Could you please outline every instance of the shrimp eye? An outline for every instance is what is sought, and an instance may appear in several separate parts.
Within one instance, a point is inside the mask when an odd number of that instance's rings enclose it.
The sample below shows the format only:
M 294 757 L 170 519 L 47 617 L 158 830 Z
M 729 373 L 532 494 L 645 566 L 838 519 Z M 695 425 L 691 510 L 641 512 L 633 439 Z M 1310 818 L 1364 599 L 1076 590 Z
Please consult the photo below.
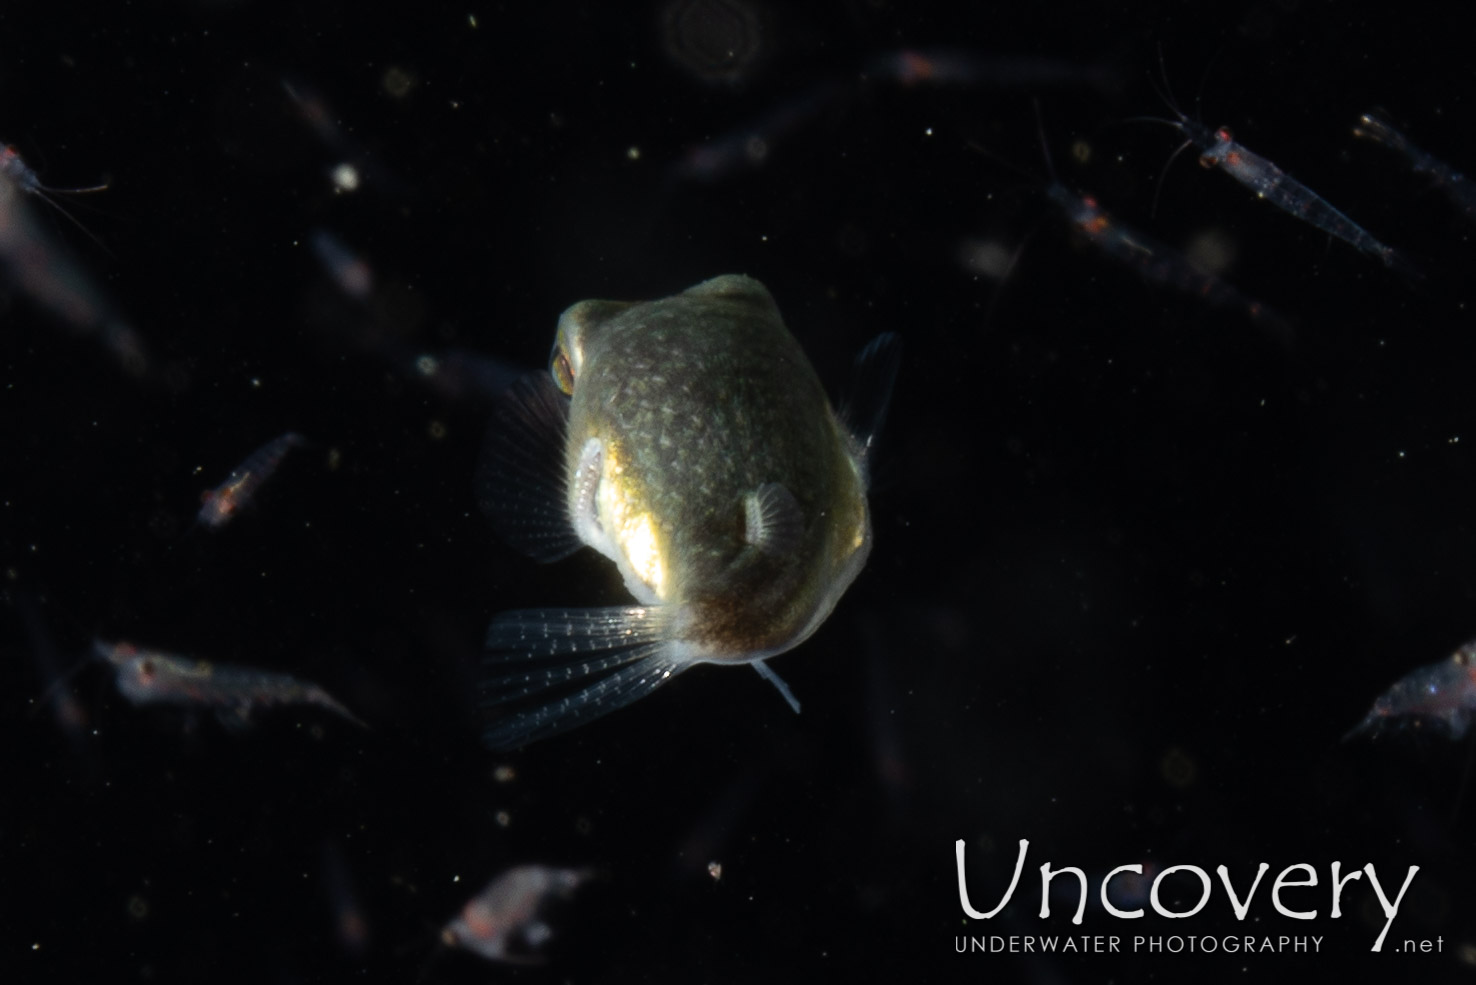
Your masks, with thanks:
M 562 392 L 567 395 L 572 395 L 574 380 L 572 368 L 567 353 L 559 349 L 554 355 L 551 365 L 551 370 L 555 383 Z

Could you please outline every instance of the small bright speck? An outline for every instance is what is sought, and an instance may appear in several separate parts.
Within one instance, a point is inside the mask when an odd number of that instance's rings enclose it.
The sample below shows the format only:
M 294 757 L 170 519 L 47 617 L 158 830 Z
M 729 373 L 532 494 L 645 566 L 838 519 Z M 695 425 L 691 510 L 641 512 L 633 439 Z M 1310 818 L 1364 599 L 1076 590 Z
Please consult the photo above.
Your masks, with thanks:
M 632 146 L 627 149 L 626 154 L 627 159 L 633 161 L 639 160 L 641 156 L 641 149 L 637 146 Z
M 1453 444 L 1458 444 L 1461 438 L 1457 435 L 1450 438 L 1448 443 Z
M 467 19 L 469 25 L 472 29 L 476 29 L 478 25 L 477 19 L 475 14 L 468 14 Z
M 925 136 L 931 137 L 933 134 L 933 128 L 927 127 L 924 132 Z

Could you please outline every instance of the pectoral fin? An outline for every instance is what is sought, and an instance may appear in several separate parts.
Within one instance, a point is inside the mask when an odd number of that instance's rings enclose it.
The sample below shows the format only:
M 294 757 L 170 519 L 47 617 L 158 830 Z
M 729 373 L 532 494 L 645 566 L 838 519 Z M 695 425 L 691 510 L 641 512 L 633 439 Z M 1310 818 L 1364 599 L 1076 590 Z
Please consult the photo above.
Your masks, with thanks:
M 798 503 L 786 487 L 780 483 L 769 482 L 744 497 L 745 522 L 744 537 L 748 544 L 776 557 L 792 555 L 800 546 L 804 532 L 804 516 Z
M 495 530 L 509 544 L 541 562 L 562 560 L 583 546 L 568 515 L 564 451 L 569 404 L 547 373 L 531 373 L 518 380 L 497 401 L 487 433 L 477 477 L 478 503 Z

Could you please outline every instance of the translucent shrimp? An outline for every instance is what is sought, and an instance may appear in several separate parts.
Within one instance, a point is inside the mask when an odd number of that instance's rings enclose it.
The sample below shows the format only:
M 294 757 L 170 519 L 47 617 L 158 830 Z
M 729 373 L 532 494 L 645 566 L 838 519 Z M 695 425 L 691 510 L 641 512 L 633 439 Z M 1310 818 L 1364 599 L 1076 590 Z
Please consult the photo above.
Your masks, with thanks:
M 1374 114 L 1364 114 L 1352 131 L 1355 136 L 1380 143 L 1405 156 L 1415 174 L 1427 176 L 1469 219 L 1476 219 L 1476 187 L 1460 173 L 1415 145 L 1386 121 Z
M 1137 121 L 1162 123 L 1176 128 L 1186 139 L 1170 158 L 1170 162 L 1191 145 L 1200 149 L 1199 163 L 1202 167 L 1220 169 L 1254 192 L 1257 197 L 1380 260 L 1384 265 L 1416 278 L 1420 277 L 1419 271 L 1393 248 L 1384 244 L 1322 198 L 1271 162 L 1236 142 L 1230 129 L 1223 126 L 1213 130 L 1189 118 L 1166 98 L 1177 120 L 1141 116 Z
M 540 914 L 550 900 L 557 897 L 567 897 L 590 876 L 590 872 L 537 865 L 523 865 L 503 873 L 465 904 L 461 912 L 442 929 L 441 942 L 444 946 L 465 949 L 488 960 L 509 963 L 533 964 L 541 961 L 536 949 L 553 936 L 551 928 L 542 921 Z M 521 942 L 522 948 L 514 947 L 515 942 Z
M 1059 183 L 1053 183 L 1047 190 L 1047 196 L 1058 205 L 1071 223 L 1095 248 L 1119 262 L 1134 269 L 1148 282 L 1199 296 L 1212 305 L 1242 308 L 1256 321 L 1273 330 L 1275 335 L 1283 341 L 1290 337 L 1290 328 L 1282 317 L 1267 306 L 1244 295 L 1225 281 L 1198 267 L 1184 255 L 1116 221 L 1101 208 L 1094 197 L 1076 195 Z
M 13 146 L 6 144 L 0 151 L 0 173 L 10 180 L 18 189 L 43 201 L 62 215 L 106 251 L 106 246 L 87 228 L 50 196 L 53 194 L 83 194 L 104 191 L 110 186 L 106 183 L 88 187 L 68 188 L 56 188 L 43 185 L 32 168 L 28 167 Z
M 24 201 L 26 193 L 56 205 L 42 193 L 34 175 L 7 146 L 0 154 L 0 269 L 36 302 L 78 332 L 91 335 L 115 353 L 126 371 L 138 375 L 146 371 L 148 360 L 142 339 L 124 320 L 102 290 L 38 222 Z
M 1091 195 L 1076 195 L 1057 178 L 1037 105 L 1036 111 L 1042 149 L 1051 179 L 1045 195 L 1059 207 L 1070 223 L 1097 249 L 1122 264 L 1134 269 L 1148 282 L 1198 296 L 1213 305 L 1241 308 L 1284 341 L 1290 338 L 1290 328 L 1281 316 L 1263 304 L 1248 297 L 1220 278 L 1197 266 L 1185 255 L 1113 219 Z
M 306 439 L 293 431 L 275 439 L 256 451 L 232 471 L 226 481 L 213 490 L 206 492 L 196 522 L 216 529 L 229 521 L 242 506 L 249 502 L 257 489 L 277 469 L 289 449 L 304 444 Z
M 321 706 L 362 727 L 368 726 L 319 686 L 284 674 L 195 660 L 141 648 L 129 643 L 107 643 L 100 640 L 94 642 L 95 653 L 114 667 L 119 691 L 133 704 L 167 704 L 213 708 L 225 725 L 238 725 L 248 721 L 253 710 L 266 705 L 309 704 Z
M 862 76 L 879 78 L 907 88 L 923 85 L 954 85 L 1000 89 L 1087 85 L 1103 90 L 1111 90 L 1121 84 L 1116 69 L 1105 63 L 1082 64 L 1076 61 L 1044 57 L 996 55 L 973 49 L 948 47 L 906 48 L 886 52 L 867 59 Z
M 1375 734 L 1391 719 L 1410 719 L 1414 725 L 1438 728 L 1447 731 L 1452 739 L 1460 738 L 1469 726 L 1476 709 L 1476 640 L 1463 645 L 1450 657 L 1436 664 L 1419 668 L 1399 680 L 1379 696 L 1365 718 L 1344 736 L 1345 740 L 1364 732 Z

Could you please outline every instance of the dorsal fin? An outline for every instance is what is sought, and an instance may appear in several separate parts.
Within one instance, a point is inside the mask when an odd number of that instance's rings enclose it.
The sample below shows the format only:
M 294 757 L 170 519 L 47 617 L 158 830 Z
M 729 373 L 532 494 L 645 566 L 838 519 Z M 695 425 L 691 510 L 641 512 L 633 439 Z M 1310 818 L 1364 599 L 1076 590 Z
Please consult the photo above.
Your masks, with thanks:
M 886 332 L 873 339 L 856 357 L 850 389 L 841 409 L 841 419 L 853 438 L 858 458 L 864 469 L 877 436 L 884 424 L 901 361 L 902 341 L 896 333 Z

